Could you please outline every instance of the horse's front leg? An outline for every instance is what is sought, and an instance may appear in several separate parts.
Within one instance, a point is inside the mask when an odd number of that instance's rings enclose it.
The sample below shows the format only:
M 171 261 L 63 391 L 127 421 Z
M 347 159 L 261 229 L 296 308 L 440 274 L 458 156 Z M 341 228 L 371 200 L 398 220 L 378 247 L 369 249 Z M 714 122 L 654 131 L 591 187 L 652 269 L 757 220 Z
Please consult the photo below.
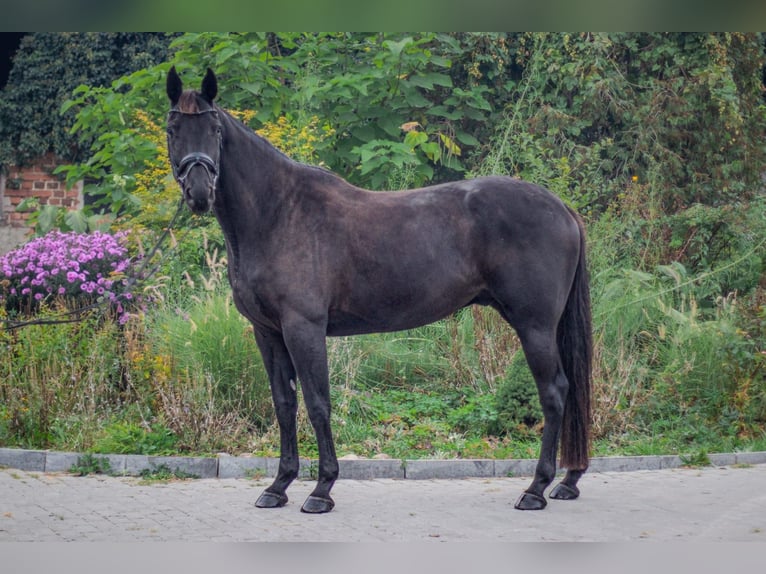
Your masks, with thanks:
M 281 334 L 274 332 L 259 332 L 256 327 L 255 335 L 270 382 L 273 401 L 280 430 L 280 462 L 278 472 L 273 484 L 266 489 L 256 502 L 256 506 L 262 508 L 272 508 L 284 506 L 288 500 L 286 489 L 298 475 L 299 467 L 296 421 L 297 407 L 296 372 Z
M 319 454 L 318 480 L 316 487 L 304 503 L 301 510 L 308 513 L 323 513 L 331 511 L 335 504 L 329 494 L 340 471 L 335 451 L 330 421 L 330 392 L 326 345 L 326 324 L 297 318 L 283 322 L 283 330 L 286 344 L 297 371 L 309 418 L 315 432 Z

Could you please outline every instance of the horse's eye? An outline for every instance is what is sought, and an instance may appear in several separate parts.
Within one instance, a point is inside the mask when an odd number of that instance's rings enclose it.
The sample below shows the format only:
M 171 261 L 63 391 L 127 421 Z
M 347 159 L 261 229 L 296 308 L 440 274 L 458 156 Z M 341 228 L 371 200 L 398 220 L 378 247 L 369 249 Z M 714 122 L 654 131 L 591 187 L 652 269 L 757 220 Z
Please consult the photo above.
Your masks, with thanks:
M 166 132 L 169 137 L 172 137 L 174 135 L 174 131 L 170 128 L 168 128 L 167 127 Z

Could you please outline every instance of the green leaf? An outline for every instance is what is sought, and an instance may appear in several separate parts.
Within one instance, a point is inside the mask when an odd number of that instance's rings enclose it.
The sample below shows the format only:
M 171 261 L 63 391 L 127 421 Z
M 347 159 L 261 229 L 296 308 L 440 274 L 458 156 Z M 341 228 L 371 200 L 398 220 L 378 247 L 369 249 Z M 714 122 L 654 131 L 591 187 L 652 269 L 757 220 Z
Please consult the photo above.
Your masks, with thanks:
M 88 231 L 88 221 L 82 210 L 71 210 L 66 212 L 64 219 L 67 226 L 74 231 L 80 233 L 84 233 Z
M 20 212 L 27 212 L 35 210 L 39 208 L 39 199 L 36 197 L 27 197 L 20 202 L 16 207 L 15 211 Z
M 414 74 L 408 78 L 408 82 L 418 87 L 430 90 L 435 85 L 446 87 L 453 87 L 452 78 L 448 75 L 434 72 L 429 73 Z
M 457 110 L 451 111 L 444 105 L 438 105 L 430 108 L 426 110 L 426 114 L 445 118 L 451 120 L 458 120 L 463 118 L 463 114 Z
M 56 223 L 60 208 L 49 204 L 41 207 L 38 213 L 36 231 L 38 234 L 42 235 L 50 231 L 56 227 Z
M 423 132 L 413 130 L 409 132 L 405 135 L 404 142 L 412 148 L 414 148 L 428 141 L 428 135 Z
M 460 147 L 456 145 L 453 139 L 445 135 L 446 134 L 439 133 L 439 137 L 441 141 L 449 155 L 460 156 L 462 152 L 461 151 Z
M 399 57 L 401 53 L 405 47 L 413 42 L 413 39 L 410 37 L 406 37 L 401 40 L 397 42 L 387 40 L 384 44 L 390 51 L 395 57 Z
M 428 142 L 421 145 L 420 148 L 426 155 L 430 160 L 436 163 L 441 159 L 441 148 L 437 143 L 433 142 Z
M 422 108 L 430 106 L 431 102 L 427 99 L 419 92 L 416 90 L 408 90 L 404 95 L 405 102 L 411 106 L 417 108 Z
M 456 137 L 459 141 L 465 145 L 470 146 L 479 146 L 480 144 L 479 140 L 471 134 L 467 132 L 461 131 L 456 131 Z

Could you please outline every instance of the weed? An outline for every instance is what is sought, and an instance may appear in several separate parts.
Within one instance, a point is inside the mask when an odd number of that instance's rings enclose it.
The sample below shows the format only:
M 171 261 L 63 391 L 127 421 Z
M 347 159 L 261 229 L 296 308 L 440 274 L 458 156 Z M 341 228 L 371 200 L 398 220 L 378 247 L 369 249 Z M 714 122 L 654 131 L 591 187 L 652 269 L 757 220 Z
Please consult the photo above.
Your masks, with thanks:
M 684 466 L 695 468 L 708 466 L 712 465 L 707 453 L 704 451 L 699 451 L 694 453 L 686 455 L 680 455 L 680 459 Z
M 105 457 L 98 457 L 91 454 L 85 454 L 77 458 L 79 460 L 70 468 L 70 472 L 79 476 L 85 476 L 91 474 L 111 474 L 112 471 L 109 459 Z
M 247 479 L 255 480 L 259 480 L 264 478 L 268 475 L 265 470 L 261 468 L 254 468 L 250 469 L 246 469 L 244 474 Z
M 308 470 L 309 478 L 312 480 L 317 480 L 318 476 L 318 459 L 312 459 L 309 463 Z
M 143 469 L 139 475 L 142 479 L 142 483 L 147 483 L 166 482 L 174 480 L 186 480 L 200 478 L 192 473 L 188 473 L 177 468 L 173 471 L 167 464 L 162 464 L 148 469 Z

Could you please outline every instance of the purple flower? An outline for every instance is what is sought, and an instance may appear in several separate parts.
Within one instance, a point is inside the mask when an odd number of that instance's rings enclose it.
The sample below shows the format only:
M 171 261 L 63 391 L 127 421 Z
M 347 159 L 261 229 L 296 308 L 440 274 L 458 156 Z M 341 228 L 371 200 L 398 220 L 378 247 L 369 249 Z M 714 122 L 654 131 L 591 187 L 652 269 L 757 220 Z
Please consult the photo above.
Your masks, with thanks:
M 115 235 L 99 232 L 90 234 L 66 233 L 54 231 L 43 237 L 34 239 L 18 249 L 0 257 L 0 271 L 6 281 L 0 288 L 0 301 L 8 310 L 36 309 L 31 303 L 43 301 L 47 293 L 73 297 L 69 301 L 85 298 L 87 304 L 93 300 L 94 293 L 114 301 L 119 297 L 132 298 L 127 281 L 117 281 L 107 278 L 119 274 L 128 275 L 132 262 L 125 244 L 126 233 L 119 233 Z M 119 306 L 118 314 L 122 317 L 126 310 Z

